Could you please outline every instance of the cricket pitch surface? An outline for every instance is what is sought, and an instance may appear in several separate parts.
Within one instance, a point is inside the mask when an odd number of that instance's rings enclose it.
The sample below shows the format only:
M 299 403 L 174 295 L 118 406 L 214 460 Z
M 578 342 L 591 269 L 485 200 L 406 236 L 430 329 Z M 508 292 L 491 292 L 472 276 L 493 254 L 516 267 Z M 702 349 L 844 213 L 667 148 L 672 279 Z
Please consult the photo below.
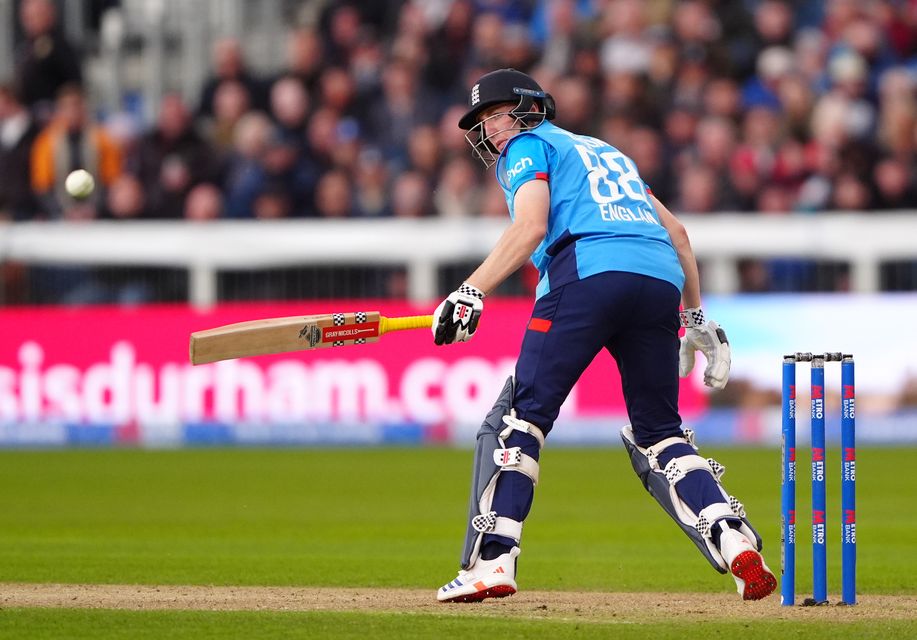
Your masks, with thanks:
M 917 620 L 917 595 L 863 595 L 856 606 L 781 607 L 777 595 L 758 602 L 742 602 L 736 594 L 642 592 L 632 593 L 542 591 L 524 591 L 510 597 L 469 604 L 442 604 L 435 601 L 435 589 L 254 587 L 246 586 L 160 586 L 85 584 L 11 584 L 0 584 L 0 607 L 83 608 L 142 610 L 396 612 L 407 615 L 465 615 L 510 617 L 564 621 L 638 623 L 679 619 L 702 620 L 745 620 L 764 619 L 856 621 L 881 620 Z

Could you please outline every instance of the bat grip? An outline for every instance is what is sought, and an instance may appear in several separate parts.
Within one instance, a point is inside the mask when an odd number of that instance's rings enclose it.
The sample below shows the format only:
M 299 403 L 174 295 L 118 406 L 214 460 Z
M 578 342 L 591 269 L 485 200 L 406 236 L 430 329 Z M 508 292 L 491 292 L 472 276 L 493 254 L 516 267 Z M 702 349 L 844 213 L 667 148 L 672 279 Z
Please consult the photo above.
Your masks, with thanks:
M 422 315 L 420 316 L 394 317 L 390 318 L 384 316 L 380 318 L 380 335 L 392 331 L 396 331 L 409 329 L 428 328 L 432 327 L 433 315 Z

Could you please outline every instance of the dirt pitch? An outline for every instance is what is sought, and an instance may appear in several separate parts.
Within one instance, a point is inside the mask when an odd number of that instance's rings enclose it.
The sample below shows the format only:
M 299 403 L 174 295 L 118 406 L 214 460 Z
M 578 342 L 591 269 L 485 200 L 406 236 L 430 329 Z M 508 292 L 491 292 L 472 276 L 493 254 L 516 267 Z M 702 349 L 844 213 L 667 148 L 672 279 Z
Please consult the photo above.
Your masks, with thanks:
M 728 620 L 778 619 L 852 621 L 885 620 L 917 620 L 917 596 L 872 595 L 863 597 L 856 607 L 781 607 L 776 596 L 760 602 L 743 603 L 733 594 L 629 593 L 527 591 L 508 598 L 476 604 L 439 604 L 432 590 L 363 588 L 350 589 L 338 588 L 241 587 L 44 584 L 0 584 L 0 607 L 91 608 L 138 610 L 279 611 L 338 611 L 393 612 L 408 614 L 495 616 L 591 622 L 637 623 L 679 619 Z

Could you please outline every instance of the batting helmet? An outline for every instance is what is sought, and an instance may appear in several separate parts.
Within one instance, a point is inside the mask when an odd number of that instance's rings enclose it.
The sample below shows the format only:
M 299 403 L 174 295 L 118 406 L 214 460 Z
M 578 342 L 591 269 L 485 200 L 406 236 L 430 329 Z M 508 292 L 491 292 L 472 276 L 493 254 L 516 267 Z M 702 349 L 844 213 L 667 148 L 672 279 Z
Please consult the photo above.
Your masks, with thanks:
M 473 87 L 469 96 L 469 109 L 458 122 L 461 129 L 469 130 L 476 124 L 479 113 L 491 106 L 502 103 L 518 103 L 511 113 L 520 117 L 530 118 L 531 112 L 539 122 L 544 119 L 552 120 L 555 115 L 555 106 L 553 97 L 546 93 L 532 77 L 515 69 L 508 68 L 493 71 L 481 77 Z M 529 111 L 537 98 L 543 108 L 543 115 Z
M 515 118 L 514 123 L 505 130 L 520 131 L 537 126 L 547 119 L 553 119 L 555 115 L 554 99 L 541 88 L 533 78 L 515 69 L 500 69 L 484 75 L 474 84 L 469 97 L 469 109 L 459 121 L 459 127 L 468 131 L 465 137 L 472 148 L 473 153 L 488 167 L 492 166 L 499 156 L 499 151 L 490 138 L 496 136 L 498 132 L 492 132 L 490 137 L 485 130 L 485 122 L 479 119 L 482 112 L 492 106 L 505 103 L 511 106 L 504 113 Z M 532 110 L 537 103 L 541 110 Z M 499 114 L 493 114 L 484 120 L 495 117 Z

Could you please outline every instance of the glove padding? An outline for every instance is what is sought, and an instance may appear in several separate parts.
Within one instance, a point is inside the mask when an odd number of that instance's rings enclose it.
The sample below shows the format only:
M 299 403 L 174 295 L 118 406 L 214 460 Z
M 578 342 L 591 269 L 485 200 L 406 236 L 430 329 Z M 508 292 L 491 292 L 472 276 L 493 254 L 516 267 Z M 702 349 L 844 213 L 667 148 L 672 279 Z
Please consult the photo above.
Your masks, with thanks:
M 728 381 L 731 364 L 731 350 L 724 330 L 714 321 L 709 321 L 703 324 L 685 329 L 685 335 L 681 339 L 679 358 L 679 375 L 686 378 L 693 369 L 695 362 L 695 350 L 702 351 L 707 361 L 704 376 L 704 384 L 717 390 L 725 387 Z
M 471 339 L 476 331 L 483 308 L 483 293 L 471 285 L 463 284 L 459 289 L 453 292 L 439 304 L 433 315 L 432 331 L 436 345 L 451 344 L 457 342 L 465 342 Z

